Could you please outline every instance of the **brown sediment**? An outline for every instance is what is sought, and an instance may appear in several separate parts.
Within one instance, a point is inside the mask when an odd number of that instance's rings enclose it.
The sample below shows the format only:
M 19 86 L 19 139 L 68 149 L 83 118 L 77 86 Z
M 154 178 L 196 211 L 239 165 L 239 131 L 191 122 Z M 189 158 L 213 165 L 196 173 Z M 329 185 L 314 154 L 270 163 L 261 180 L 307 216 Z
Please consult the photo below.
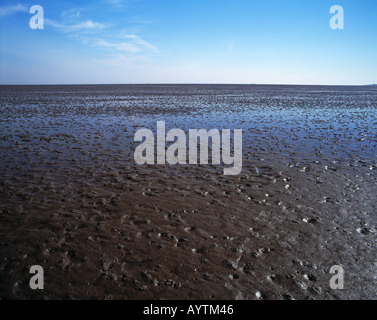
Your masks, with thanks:
M 5 299 L 359 299 L 376 299 L 376 145 L 376 91 L 345 88 L 191 86 L 109 87 L 2 87 L 1 107 L 0 252 L 0 298 Z M 133 159 L 133 135 L 138 128 L 144 127 L 155 130 L 156 120 L 164 120 L 170 128 L 244 128 L 244 160 L 242 173 L 237 176 L 223 176 L 221 166 L 165 165 L 137 166 Z M 29 289 L 29 269 L 33 264 L 44 267 L 45 287 L 43 291 Z M 345 290 L 332 290 L 329 285 L 332 265 L 341 265 L 345 271 Z

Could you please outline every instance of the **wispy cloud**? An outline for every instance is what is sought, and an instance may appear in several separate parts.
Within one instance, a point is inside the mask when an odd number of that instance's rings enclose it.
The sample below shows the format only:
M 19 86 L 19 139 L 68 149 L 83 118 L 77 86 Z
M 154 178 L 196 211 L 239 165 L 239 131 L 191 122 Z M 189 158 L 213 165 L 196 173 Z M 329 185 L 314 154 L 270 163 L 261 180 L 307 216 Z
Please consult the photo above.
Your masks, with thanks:
M 79 10 L 74 9 L 70 9 L 62 12 L 61 16 L 65 19 L 75 20 L 79 18 L 80 18 L 80 14 L 81 14 Z
M 122 5 L 123 5 L 128 2 L 132 2 L 129 0 L 104 0 L 105 3 L 117 6 Z
M 102 39 L 94 43 L 98 46 L 104 47 L 111 48 L 121 51 L 125 51 L 131 53 L 136 53 L 142 50 L 137 46 L 129 42 L 117 43 L 112 43 L 105 41 Z
M 28 12 L 28 8 L 24 5 L 20 4 L 18 4 L 14 5 L 0 6 L 0 16 L 8 16 L 16 13 L 23 12 Z
M 146 41 L 142 39 L 138 36 L 133 34 L 129 35 L 125 35 L 124 37 L 128 39 L 131 39 L 137 44 L 152 50 L 157 50 L 155 46 L 152 45 Z
M 87 20 L 83 22 L 78 23 L 69 25 L 60 23 L 53 20 L 47 19 L 45 19 L 45 24 L 50 26 L 61 30 L 67 32 L 85 31 L 96 30 L 101 30 L 105 28 L 106 27 L 104 24 L 96 22 L 90 21 L 92 20 Z
M 122 36 L 123 39 L 129 39 L 129 41 L 124 42 L 112 42 L 101 39 L 95 42 L 94 45 L 96 46 L 110 48 L 114 49 L 118 51 L 122 51 L 130 53 L 137 53 L 142 51 L 149 50 L 157 51 L 157 48 L 141 38 L 137 35 L 133 34 L 127 34 Z
M 131 20 L 130 21 L 135 24 L 145 25 L 149 25 L 158 23 L 158 20 L 154 19 L 149 19 L 138 17 L 133 17 L 129 19 Z

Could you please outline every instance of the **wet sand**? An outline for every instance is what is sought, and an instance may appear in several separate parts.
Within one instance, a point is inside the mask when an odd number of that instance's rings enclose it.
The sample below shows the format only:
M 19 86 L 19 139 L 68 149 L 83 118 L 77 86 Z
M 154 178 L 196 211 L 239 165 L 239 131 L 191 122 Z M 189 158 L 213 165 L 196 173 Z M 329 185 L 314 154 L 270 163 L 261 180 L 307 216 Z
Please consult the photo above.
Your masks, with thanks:
M 377 229 L 377 89 L 373 87 L 237 86 L 183 85 L 179 86 L 0 86 L 0 299 L 376 299 L 377 271 L 376 233 Z M 149 128 L 155 132 L 157 120 L 165 120 L 167 129 L 180 128 L 187 132 L 191 128 L 243 129 L 243 170 L 239 176 L 223 176 L 223 166 L 165 165 L 136 166 L 133 156 L 134 148 L 133 136 L 138 128 Z M 29 269 L 33 264 L 44 267 L 45 290 L 29 289 Z M 345 272 L 345 290 L 332 290 L 329 285 L 332 265 L 341 265 Z

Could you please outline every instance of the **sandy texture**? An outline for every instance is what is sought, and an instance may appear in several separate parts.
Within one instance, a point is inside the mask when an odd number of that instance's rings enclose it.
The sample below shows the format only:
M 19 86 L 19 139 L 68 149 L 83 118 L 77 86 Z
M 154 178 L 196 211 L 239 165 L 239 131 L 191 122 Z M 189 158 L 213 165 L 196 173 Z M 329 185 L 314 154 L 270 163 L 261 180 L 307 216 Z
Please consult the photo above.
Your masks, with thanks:
M 376 239 L 377 225 L 377 160 L 377 89 L 373 87 L 187 86 L 102 86 L 0 87 L 0 298 L 8 299 L 376 299 L 377 269 Z M 156 129 L 156 120 L 166 120 L 167 129 L 216 128 L 243 129 L 244 171 L 238 176 L 222 176 L 222 166 L 136 166 L 133 157 L 133 136 L 138 128 Z M 45 290 L 33 291 L 29 287 L 31 265 L 42 265 L 45 272 Z M 332 290 L 329 285 L 332 265 L 341 265 L 345 271 L 345 290 Z

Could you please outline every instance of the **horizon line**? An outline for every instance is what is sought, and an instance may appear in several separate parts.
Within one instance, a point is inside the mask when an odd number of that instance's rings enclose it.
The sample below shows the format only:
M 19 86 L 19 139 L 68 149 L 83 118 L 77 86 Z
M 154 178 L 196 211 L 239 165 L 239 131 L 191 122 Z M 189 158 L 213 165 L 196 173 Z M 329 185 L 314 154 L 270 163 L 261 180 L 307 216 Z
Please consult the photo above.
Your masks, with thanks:
M 151 85 L 149 86 L 158 85 L 229 85 L 252 86 L 327 86 L 331 87 L 338 86 L 377 86 L 375 83 L 369 84 L 305 84 L 283 83 L 285 84 L 277 83 L 193 83 L 166 83 L 160 82 L 162 83 L 55 83 L 49 84 L 45 83 L 29 84 L 26 83 L 22 84 L 6 84 L 0 83 L 0 86 L 109 86 L 114 85 L 112 86 L 131 85 Z

